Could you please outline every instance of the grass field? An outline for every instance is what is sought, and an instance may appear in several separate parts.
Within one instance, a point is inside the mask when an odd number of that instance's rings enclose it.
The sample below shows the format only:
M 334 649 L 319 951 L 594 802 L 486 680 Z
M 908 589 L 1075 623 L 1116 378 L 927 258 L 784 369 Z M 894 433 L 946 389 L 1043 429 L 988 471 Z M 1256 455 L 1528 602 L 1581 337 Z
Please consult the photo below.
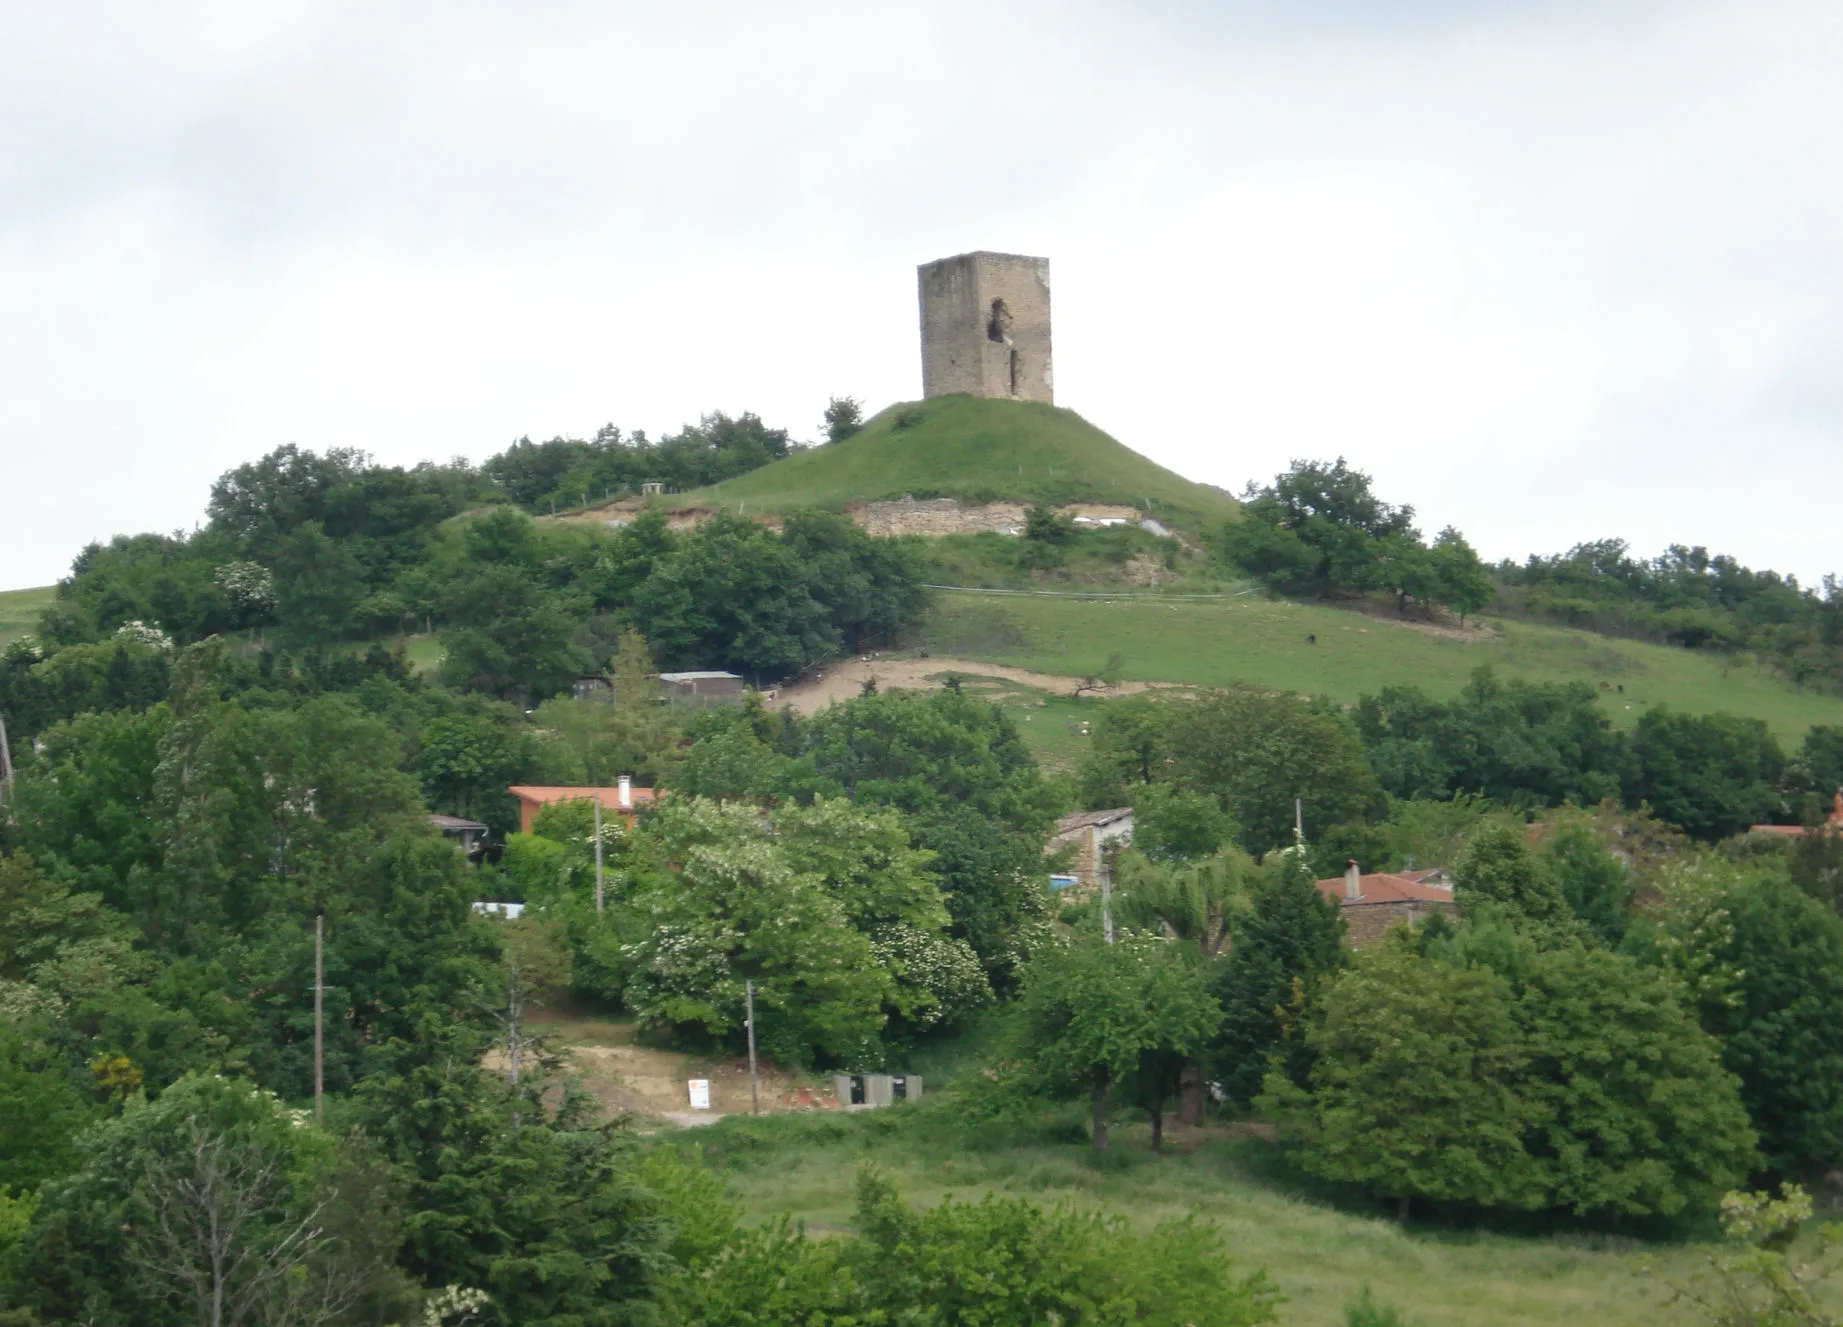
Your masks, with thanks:
M 22 635 L 36 633 L 39 615 L 52 603 L 55 592 L 54 586 L 0 592 L 0 649 Z
M 1141 505 L 1165 520 L 1193 532 L 1214 531 L 1238 509 L 1234 500 L 1190 481 L 1137 454 L 1071 411 L 1041 404 L 948 396 L 893 406 L 873 417 L 858 435 L 839 443 L 813 448 L 708 489 L 685 495 L 682 502 L 743 503 L 748 510 L 840 505 L 902 497 L 954 497 L 974 502 L 1001 500 L 1056 503 L 1099 501 Z
M 1421 1327 L 1512 1327 L 1570 1323 L 1611 1327 L 1685 1320 L 1666 1308 L 1666 1292 L 1642 1270 L 1648 1259 L 1679 1279 L 1694 1269 L 1703 1250 L 1685 1243 L 1656 1244 L 1596 1233 L 1526 1235 L 1437 1226 L 1400 1226 L 1367 1204 L 1315 1199 L 1279 1177 L 1270 1145 L 1253 1140 L 1190 1139 L 1186 1153 L 1154 1157 L 1143 1125 L 1117 1128 L 1108 1165 L 1096 1167 L 1084 1142 L 967 1143 L 861 1114 L 848 1117 L 733 1119 L 700 1131 L 694 1141 L 729 1172 L 733 1195 L 752 1221 L 789 1213 L 818 1233 L 850 1227 L 856 1169 L 869 1162 L 893 1176 L 909 1201 L 930 1205 L 949 1195 L 966 1201 L 996 1191 L 1048 1205 L 1060 1201 L 1116 1213 L 1144 1226 L 1192 1213 L 1219 1226 L 1241 1267 L 1264 1266 L 1288 1299 L 1280 1321 L 1300 1327 L 1341 1327 L 1344 1307 L 1366 1282 Z
M 1688 712 L 1725 711 L 1764 720 L 1782 742 L 1795 744 L 1813 723 L 1843 724 L 1843 698 L 1796 690 L 1757 668 L 1712 655 L 1526 623 L 1494 622 L 1490 634 L 1466 639 L 1436 635 L 1342 610 L 1266 599 L 1257 594 L 1197 603 L 997 597 L 941 592 L 923 629 L 924 643 L 932 653 L 1073 676 L 1097 669 L 1116 651 L 1124 656 L 1126 678 L 1205 685 L 1244 681 L 1347 702 L 1388 685 L 1413 684 L 1440 698 L 1457 693 L 1477 666 L 1490 663 L 1505 675 L 1544 681 L 1579 680 L 1598 687 L 1608 716 L 1619 726 L 1632 726 L 1646 708 L 1660 704 Z

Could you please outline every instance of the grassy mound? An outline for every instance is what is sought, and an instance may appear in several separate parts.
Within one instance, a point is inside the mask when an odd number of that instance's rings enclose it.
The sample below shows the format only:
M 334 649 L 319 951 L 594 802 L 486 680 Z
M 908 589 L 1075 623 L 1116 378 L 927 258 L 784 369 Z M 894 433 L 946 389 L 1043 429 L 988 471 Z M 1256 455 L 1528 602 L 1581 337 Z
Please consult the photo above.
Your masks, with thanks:
M 1029 503 L 1108 502 L 1148 507 L 1159 519 L 1193 532 L 1214 530 L 1237 509 L 1232 499 L 1190 481 L 1137 454 L 1069 410 L 1036 403 L 993 400 L 957 395 L 892 406 L 873 417 L 859 434 L 843 442 L 815 448 L 685 497 L 685 502 L 746 503 L 748 509 L 784 510 L 802 506 L 836 506 L 903 497 L 951 497 L 974 503 L 1008 500 Z

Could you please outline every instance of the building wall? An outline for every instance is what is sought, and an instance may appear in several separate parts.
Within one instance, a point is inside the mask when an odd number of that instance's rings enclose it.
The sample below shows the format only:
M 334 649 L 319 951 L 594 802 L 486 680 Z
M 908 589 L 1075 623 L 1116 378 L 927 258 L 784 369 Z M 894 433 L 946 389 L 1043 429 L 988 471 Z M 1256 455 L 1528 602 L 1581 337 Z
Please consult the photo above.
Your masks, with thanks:
M 1346 924 L 1346 942 L 1355 947 L 1365 947 L 1381 940 L 1389 927 L 1399 922 L 1416 929 L 1436 910 L 1451 914 L 1454 905 L 1440 902 L 1411 900 L 1387 903 L 1360 904 L 1341 907 L 1341 914 Z
M 1047 258 L 979 252 L 938 260 L 918 268 L 923 367 L 923 396 L 930 397 L 952 393 L 1053 403 L 1053 385 L 1049 274 Z

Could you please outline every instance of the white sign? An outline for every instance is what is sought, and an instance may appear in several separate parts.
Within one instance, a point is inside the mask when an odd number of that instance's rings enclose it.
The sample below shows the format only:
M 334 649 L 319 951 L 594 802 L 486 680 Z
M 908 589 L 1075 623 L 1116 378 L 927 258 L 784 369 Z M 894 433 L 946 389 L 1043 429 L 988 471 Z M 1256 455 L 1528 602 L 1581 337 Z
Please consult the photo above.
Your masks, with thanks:
M 688 1080 L 690 1107 L 695 1110 L 711 1110 L 710 1093 L 710 1085 L 708 1080 Z

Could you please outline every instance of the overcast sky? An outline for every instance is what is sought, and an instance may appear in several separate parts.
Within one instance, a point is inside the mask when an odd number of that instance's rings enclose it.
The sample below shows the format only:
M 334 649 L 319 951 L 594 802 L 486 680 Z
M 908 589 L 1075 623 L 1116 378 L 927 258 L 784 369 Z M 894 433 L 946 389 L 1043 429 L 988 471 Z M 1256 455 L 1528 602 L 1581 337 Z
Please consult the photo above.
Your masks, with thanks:
M 1834 0 L 1526 0 L 751 3 L 165 2 L 14 7 L 0 63 L 0 589 L 52 582 L 88 540 L 198 521 L 213 477 L 280 444 L 361 447 L 386 462 L 487 456 L 518 436 L 588 435 L 604 421 L 660 433 L 711 409 L 751 410 L 810 439 L 829 394 L 855 394 L 872 408 L 919 395 L 914 265 L 974 248 L 1049 255 L 1054 277 L 1057 399 L 1190 478 L 1237 488 L 1300 457 L 1347 456 L 1432 531 L 1455 523 L 1492 559 L 1618 535 L 1644 553 L 1695 542 L 1810 579 L 1843 566 L 1843 7 Z

